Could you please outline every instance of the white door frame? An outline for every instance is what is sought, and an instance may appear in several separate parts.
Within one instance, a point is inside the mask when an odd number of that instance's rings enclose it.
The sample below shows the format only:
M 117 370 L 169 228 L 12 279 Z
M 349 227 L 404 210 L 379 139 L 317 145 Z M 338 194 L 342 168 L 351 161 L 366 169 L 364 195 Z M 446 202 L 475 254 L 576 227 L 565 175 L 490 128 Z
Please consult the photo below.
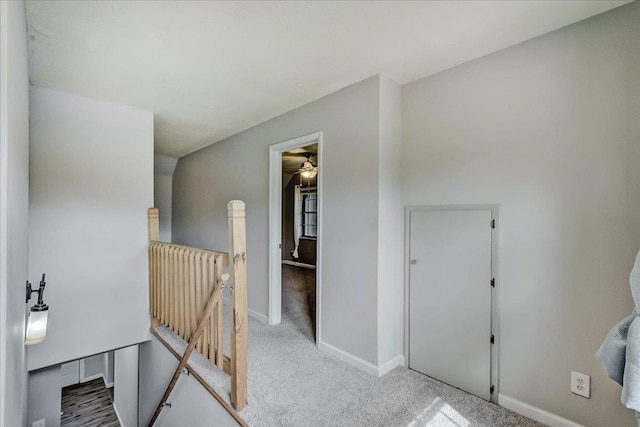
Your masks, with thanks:
M 495 285 L 491 290 L 491 334 L 495 336 L 495 341 L 491 348 L 491 383 L 494 387 L 494 391 L 491 395 L 491 402 L 498 404 L 499 380 L 499 353 L 500 340 L 499 307 L 501 283 L 500 278 L 499 260 L 500 256 L 499 249 L 499 222 L 500 204 L 479 204 L 477 205 L 449 205 L 435 206 L 431 205 L 419 206 L 405 206 L 405 221 L 404 286 L 405 304 L 404 314 L 404 347 L 405 363 L 408 368 L 410 362 L 409 345 L 409 281 L 411 221 L 411 213 L 418 211 L 441 211 L 490 210 L 496 228 L 491 228 L 491 270 Z
M 317 215 L 316 276 L 316 346 L 321 340 L 321 311 L 320 307 L 321 301 L 321 261 L 322 229 L 322 169 L 323 165 L 322 156 L 322 149 L 323 137 L 322 132 L 313 133 L 269 146 L 270 171 L 269 180 L 269 286 L 269 304 L 268 321 L 269 325 L 275 325 L 281 322 L 282 305 L 281 294 L 281 271 L 282 255 L 281 251 L 282 225 L 282 153 L 291 149 L 303 147 L 316 143 L 318 144 L 318 159 L 319 171 L 317 175 L 317 192 L 318 196 Z

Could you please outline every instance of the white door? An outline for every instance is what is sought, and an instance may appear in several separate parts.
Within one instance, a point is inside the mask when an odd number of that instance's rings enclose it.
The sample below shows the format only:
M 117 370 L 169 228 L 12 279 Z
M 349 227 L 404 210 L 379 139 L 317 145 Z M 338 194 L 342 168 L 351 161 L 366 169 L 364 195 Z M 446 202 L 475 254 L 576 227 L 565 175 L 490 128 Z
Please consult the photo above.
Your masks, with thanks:
M 409 367 L 441 381 L 490 401 L 491 368 L 491 210 L 443 210 L 439 211 L 411 211 L 410 216 L 409 330 Z
M 61 365 L 61 387 L 63 388 L 67 386 L 77 384 L 80 382 L 79 365 L 79 361 L 76 360 L 72 362 L 66 363 Z

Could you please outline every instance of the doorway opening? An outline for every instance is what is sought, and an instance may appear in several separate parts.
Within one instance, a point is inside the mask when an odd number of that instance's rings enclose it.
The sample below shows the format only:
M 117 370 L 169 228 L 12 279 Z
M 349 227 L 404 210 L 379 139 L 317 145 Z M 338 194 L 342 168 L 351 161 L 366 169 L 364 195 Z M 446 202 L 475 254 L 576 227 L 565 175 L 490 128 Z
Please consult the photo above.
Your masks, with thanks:
M 61 375 L 61 408 L 60 423 L 61 427 L 69 427 L 93 423 L 97 425 L 111 426 L 115 427 L 120 425 L 114 403 L 114 351 L 104 353 L 62 364 L 60 369 Z
M 298 330 L 317 344 L 320 340 L 321 323 L 320 318 L 320 272 L 321 222 L 322 186 L 321 157 L 322 133 L 318 132 L 270 146 L 270 248 L 269 325 L 276 325 L 283 321 L 292 322 Z M 314 169 L 312 174 L 302 173 L 305 167 Z

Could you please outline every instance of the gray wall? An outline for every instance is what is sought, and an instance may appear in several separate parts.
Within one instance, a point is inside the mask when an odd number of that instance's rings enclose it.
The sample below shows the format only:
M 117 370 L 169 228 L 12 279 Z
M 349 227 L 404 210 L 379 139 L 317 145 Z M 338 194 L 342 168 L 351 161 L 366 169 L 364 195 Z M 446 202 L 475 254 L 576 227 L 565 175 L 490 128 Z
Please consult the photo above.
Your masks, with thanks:
M 28 414 L 26 424 L 2 424 L 8 426 L 18 426 L 22 425 L 31 426 L 33 422 L 44 418 L 46 427 L 60 427 L 61 400 L 62 396 L 61 389 L 61 369 L 60 364 L 34 371 L 29 374 L 28 384 L 29 390 L 27 405 L 28 405 Z
M 171 242 L 172 237 L 171 233 L 172 203 L 172 176 L 159 175 L 155 174 L 154 177 L 154 207 L 158 207 L 160 214 L 160 220 L 159 224 L 160 230 L 160 240 L 166 242 Z
M 269 172 L 268 149 L 270 145 L 319 131 L 323 131 L 322 160 L 322 211 L 321 333 L 317 340 L 331 345 L 375 365 L 378 365 L 377 321 L 378 225 L 378 163 L 380 78 L 375 76 L 226 139 L 180 159 L 174 175 L 173 238 L 175 242 L 201 247 L 227 250 L 227 218 L 226 205 L 229 200 L 240 199 L 246 202 L 247 216 L 248 296 L 250 309 L 266 315 L 268 306 L 268 250 Z
M 24 1 L 4 2 L 0 3 L 0 130 L 0 220 L 0 426 L 22 426 L 26 420 L 27 379 L 24 342 L 25 322 L 24 284 L 27 279 L 27 257 L 29 137 L 29 92 L 25 12 Z
M 160 218 L 159 224 L 160 230 L 160 241 L 171 242 L 172 204 L 172 176 L 176 166 L 178 159 L 168 156 L 155 154 L 154 157 L 154 207 L 159 208 Z
M 593 356 L 609 329 L 633 308 L 627 279 L 640 243 L 640 48 L 640 4 L 634 3 L 403 87 L 402 166 L 404 173 L 404 205 L 428 205 L 501 203 L 500 245 L 501 279 L 497 285 L 500 302 L 500 393 L 589 426 L 636 425 L 632 413 L 620 404 L 620 387 L 607 378 Z M 592 375 L 592 399 L 584 399 L 569 392 L 571 369 Z
M 138 403 L 139 396 L 138 383 L 139 375 L 138 371 L 139 363 L 139 347 L 135 345 L 114 351 L 114 405 L 122 423 L 122 427 L 133 427 L 138 425 Z
M 381 364 L 388 362 L 403 353 L 403 306 L 404 302 L 403 295 L 404 284 L 402 279 L 404 275 L 403 264 L 404 242 L 404 214 L 402 202 L 400 161 L 401 155 L 401 87 L 389 79 L 381 76 L 379 109 L 380 125 L 379 158 L 378 246 L 378 314 L 377 318 L 379 359 Z
M 105 365 L 105 382 L 107 386 L 111 385 L 112 386 L 114 382 L 114 357 L 115 359 L 114 350 L 109 352 L 105 353 L 105 360 L 104 358 Z
M 28 348 L 28 370 L 72 360 L 145 341 L 149 336 L 147 251 L 148 247 L 147 209 L 153 204 L 153 114 L 136 109 L 34 86 L 31 91 L 30 201 L 29 222 L 29 271 L 33 281 L 46 271 L 48 285 L 44 300 L 50 305 L 48 334 L 45 342 Z
M 99 354 L 84 359 L 84 378 L 81 378 L 81 381 L 85 381 L 87 378 L 99 376 L 105 376 L 105 371 L 104 354 Z
M 198 427 L 203 426 L 214 426 L 218 427 L 237 426 L 238 424 L 218 402 L 191 376 L 181 375 L 168 401 L 172 403 L 172 407 L 163 409 L 155 425 L 172 427 L 177 425 Z M 153 335 L 151 341 L 140 345 L 140 360 L 145 362 L 140 364 L 140 378 L 139 425 L 146 426 L 154 413 L 157 406 L 165 391 L 179 362 Z

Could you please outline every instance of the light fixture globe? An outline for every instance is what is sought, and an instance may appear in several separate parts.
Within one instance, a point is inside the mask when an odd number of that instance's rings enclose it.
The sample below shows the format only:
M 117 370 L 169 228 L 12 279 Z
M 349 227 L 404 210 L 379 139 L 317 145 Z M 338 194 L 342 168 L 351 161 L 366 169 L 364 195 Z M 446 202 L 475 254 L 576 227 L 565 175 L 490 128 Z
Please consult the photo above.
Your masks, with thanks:
M 44 305 L 44 308 L 39 308 L 36 306 L 32 307 L 29 313 L 25 341 L 25 345 L 31 345 L 43 342 L 46 337 L 48 318 L 48 306 Z
M 306 160 L 301 166 L 299 170 L 302 177 L 306 179 L 310 179 L 314 178 L 317 174 L 318 170 L 317 166 L 314 166 L 310 160 L 311 154 L 309 153 L 305 153 Z

